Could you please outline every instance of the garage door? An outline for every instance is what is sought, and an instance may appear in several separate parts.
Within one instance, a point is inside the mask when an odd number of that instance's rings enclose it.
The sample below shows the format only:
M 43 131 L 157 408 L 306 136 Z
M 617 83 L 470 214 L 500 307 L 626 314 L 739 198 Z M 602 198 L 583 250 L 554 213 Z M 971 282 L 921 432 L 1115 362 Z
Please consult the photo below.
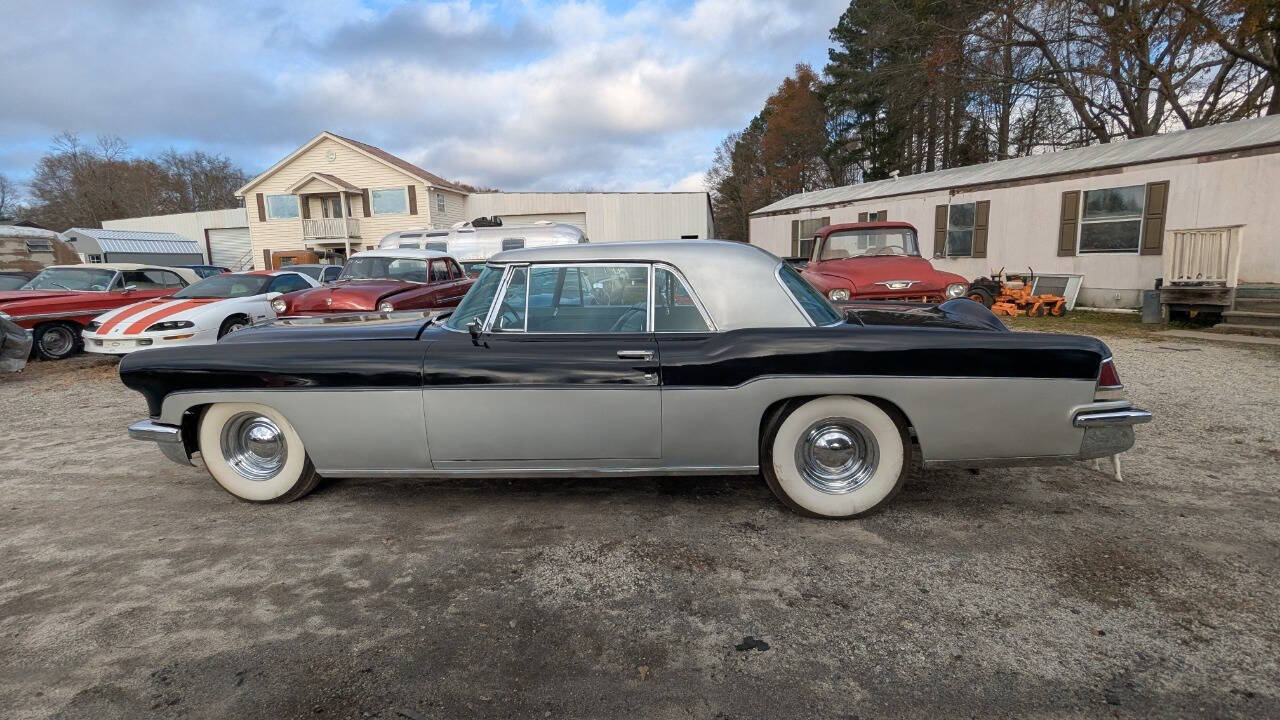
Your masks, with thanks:
M 249 231 L 247 227 L 241 228 L 220 228 L 207 230 L 211 255 L 210 264 L 227 267 L 234 271 L 252 269 L 251 245 Z
M 500 215 L 505 226 L 510 225 L 530 224 L 543 221 L 549 222 L 569 224 L 577 227 L 585 233 L 587 232 L 586 221 L 586 213 L 547 213 L 543 214 L 504 214 Z

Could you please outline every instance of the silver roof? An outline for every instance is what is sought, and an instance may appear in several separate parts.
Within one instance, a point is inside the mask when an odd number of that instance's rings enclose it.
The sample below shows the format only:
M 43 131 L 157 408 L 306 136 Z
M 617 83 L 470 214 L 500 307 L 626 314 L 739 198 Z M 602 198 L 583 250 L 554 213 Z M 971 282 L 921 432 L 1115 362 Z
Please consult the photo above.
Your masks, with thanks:
M 71 228 L 66 232 L 87 235 L 97 242 L 102 251 L 107 252 L 172 254 L 196 254 L 203 255 L 203 251 L 199 244 L 175 233 L 146 231 L 116 230 L 89 228 Z M 74 243 L 74 238 L 64 236 L 68 240 Z
M 389 257 L 430 259 L 437 258 L 449 257 L 448 253 L 436 251 L 410 248 L 388 248 L 386 249 L 376 249 L 355 253 L 350 257 Z
M 784 289 L 776 274 L 782 260 L 758 247 L 738 242 L 714 240 L 669 240 L 663 241 L 574 244 L 504 251 L 493 256 L 489 262 L 493 264 L 530 263 L 661 262 L 673 266 L 684 276 L 719 330 L 761 327 L 802 327 L 810 324 Z
M 838 204 L 997 182 L 1002 182 L 1199 156 L 1276 144 L 1280 144 L 1280 115 L 1259 118 L 1158 135 L 969 166 L 796 194 L 756 210 L 752 215 Z

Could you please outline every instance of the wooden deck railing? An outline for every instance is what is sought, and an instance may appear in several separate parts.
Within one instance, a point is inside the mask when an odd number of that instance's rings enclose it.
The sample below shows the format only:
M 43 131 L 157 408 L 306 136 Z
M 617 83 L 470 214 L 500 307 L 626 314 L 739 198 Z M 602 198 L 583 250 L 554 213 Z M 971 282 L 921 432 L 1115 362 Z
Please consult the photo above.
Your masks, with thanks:
M 1163 252 L 1164 260 L 1164 283 L 1176 285 L 1218 285 L 1234 289 L 1238 280 L 1244 225 L 1210 228 L 1168 230 Z
M 302 220 L 304 239 L 338 239 L 360 237 L 359 221 L 354 218 L 312 218 Z

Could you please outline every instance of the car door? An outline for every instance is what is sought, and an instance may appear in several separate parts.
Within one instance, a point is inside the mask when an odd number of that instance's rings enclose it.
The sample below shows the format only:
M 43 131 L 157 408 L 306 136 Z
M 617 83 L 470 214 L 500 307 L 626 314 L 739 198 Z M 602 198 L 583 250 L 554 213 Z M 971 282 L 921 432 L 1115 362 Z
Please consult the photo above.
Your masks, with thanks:
M 573 467 L 589 460 L 592 467 L 645 466 L 662 457 L 658 346 L 650 330 L 648 311 L 652 270 L 646 264 L 615 264 L 513 266 L 508 269 L 478 340 L 465 333 L 450 333 L 428 347 L 424 373 L 428 442 L 433 462 L 499 465 L 503 463 L 552 468 Z

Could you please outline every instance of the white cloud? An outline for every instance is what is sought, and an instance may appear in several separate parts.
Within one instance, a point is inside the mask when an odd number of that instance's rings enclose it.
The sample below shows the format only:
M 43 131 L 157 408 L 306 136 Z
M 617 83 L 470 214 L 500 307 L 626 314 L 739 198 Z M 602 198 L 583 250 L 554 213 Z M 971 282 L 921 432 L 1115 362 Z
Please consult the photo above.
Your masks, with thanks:
M 354 0 L 315 0 L 299 3 L 218 2 L 147 5 L 132 2 L 60 5 L 57 0 L 33 9 L 18 9 L 6 17 L 26 32 L 0 48 L 8 107 L 0 118 L 0 164 L 64 129 L 122 135 L 141 148 L 172 143 L 226 153 L 254 172 L 324 128 L 379 145 L 446 176 L 515 190 L 589 186 L 610 189 L 697 187 L 721 136 L 744 125 L 797 61 L 822 61 L 827 33 L 846 3 L 834 0 L 774 2 L 759 0 L 702 0 L 686 5 L 650 0 L 618 12 L 600 3 L 525 0 L 368 6 Z M 23 176 L 30 167 L 2 166 L 0 171 Z

